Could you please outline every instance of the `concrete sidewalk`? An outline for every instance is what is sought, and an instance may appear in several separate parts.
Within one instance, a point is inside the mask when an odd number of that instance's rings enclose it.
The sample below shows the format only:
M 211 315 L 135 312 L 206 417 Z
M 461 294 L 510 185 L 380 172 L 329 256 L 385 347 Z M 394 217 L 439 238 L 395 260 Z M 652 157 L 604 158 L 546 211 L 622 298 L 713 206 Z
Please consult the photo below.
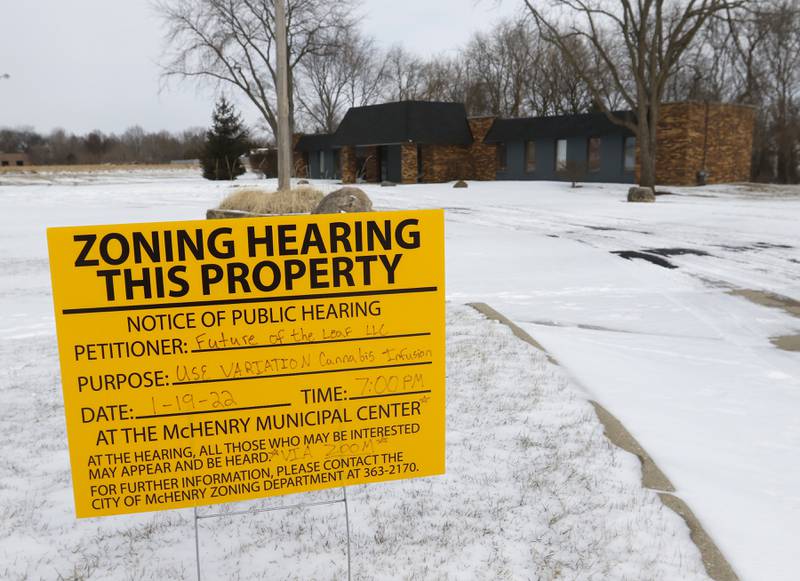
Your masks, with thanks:
M 689 507 L 676 493 L 675 488 L 668 478 L 655 463 L 652 458 L 620 421 L 598 403 L 590 400 L 597 416 L 603 426 L 606 437 L 615 445 L 639 458 L 642 470 L 642 485 L 658 494 L 663 504 L 682 517 L 690 530 L 691 538 L 700 551 L 704 565 L 709 576 L 716 581 L 739 581 L 738 577 L 727 560 Z M 557 365 L 562 366 L 541 344 L 509 319 L 485 303 L 470 303 L 469 305 L 489 319 L 494 320 L 510 328 L 515 336 L 547 354 L 548 360 Z M 576 385 L 581 384 L 572 378 Z

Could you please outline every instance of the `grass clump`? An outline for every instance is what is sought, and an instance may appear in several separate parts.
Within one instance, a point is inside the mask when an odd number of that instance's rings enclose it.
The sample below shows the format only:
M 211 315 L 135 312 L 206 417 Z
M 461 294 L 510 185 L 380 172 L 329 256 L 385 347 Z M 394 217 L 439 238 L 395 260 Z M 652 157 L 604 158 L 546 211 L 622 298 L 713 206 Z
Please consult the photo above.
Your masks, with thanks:
M 299 186 L 287 191 L 270 192 L 259 188 L 240 188 L 228 195 L 219 205 L 219 209 L 243 211 L 260 214 L 284 214 L 307 213 L 314 209 L 324 197 L 323 193 L 309 186 Z

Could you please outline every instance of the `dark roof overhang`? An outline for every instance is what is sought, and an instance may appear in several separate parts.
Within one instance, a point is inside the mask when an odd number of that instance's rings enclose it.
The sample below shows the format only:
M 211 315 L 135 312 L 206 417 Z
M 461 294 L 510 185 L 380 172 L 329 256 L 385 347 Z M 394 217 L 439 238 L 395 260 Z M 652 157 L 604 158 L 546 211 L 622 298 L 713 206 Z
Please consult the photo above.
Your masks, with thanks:
M 351 108 L 346 114 L 334 135 L 333 143 L 340 146 L 388 145 L 405 143 L 455 145 L 468 145 L 473 142 L 464 105 L 459 103 L 416 101 L 397 102 Z
M 333 144 L 333 134 L 307 134 L 300 137 L 294 148 L 297 151 L 306 152 L 333 149 L 338 147 Z
M 634 133 L 628 128 L 612 122 L 603 112 L 580 114 L 525 118 L 497 119 L 492 126 L 484 139 L 484 143 L 491 143 L 533 140 L 539 138 L 563 139 L 573 137 L 585 136 L 620 135 L 630 136 Z M 633 119 L 632 113 L 627 111 L 616 111 L 612 113 L 619 118 Z

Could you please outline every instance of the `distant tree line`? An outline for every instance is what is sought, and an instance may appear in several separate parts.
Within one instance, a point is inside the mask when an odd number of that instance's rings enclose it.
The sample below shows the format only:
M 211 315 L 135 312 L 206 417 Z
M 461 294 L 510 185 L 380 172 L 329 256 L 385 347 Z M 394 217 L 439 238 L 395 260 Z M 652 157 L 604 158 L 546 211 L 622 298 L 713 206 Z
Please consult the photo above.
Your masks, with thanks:
M 61 165 L 115 163 L 167 163 L 173 160 L 199 158 L 204 142 L 204 129 L 200 128 L 187 130 L 179 133 L 171 133 L 166 131 L 148 132 L 136 125 L 121 134 L 107 133 L 96 131 L 83 135 L 68 133 L 61 128 L 42 135 L 31 128 L 0 128 L 0 151 L 27 153 L 35 164 L 57 164 Z

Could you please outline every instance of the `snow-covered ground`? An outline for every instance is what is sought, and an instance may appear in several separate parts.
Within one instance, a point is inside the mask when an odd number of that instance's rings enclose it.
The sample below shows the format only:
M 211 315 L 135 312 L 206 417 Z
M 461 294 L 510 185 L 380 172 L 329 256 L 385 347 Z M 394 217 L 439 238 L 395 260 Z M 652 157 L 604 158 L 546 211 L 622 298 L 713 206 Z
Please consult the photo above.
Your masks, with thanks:
M 566 579 L 603 581 L 613 579 L 708 580 L 699 555 L 682 520 L 661 504 L 654 492 L 641 489 L 638 460 L 608 443 L 590 405 L 542 353 L 515 338 L 507 328 L 486 320 L 466 306 L 448 307 L 447 475 L 441 477 L 350 487 L 349 498 L 354 580 Z M 0 579 L 193 579 L 195 570 L 192 510 L 74 520 L 54 343 L 49 335 L 4 342 L 0 350 L 4 368 L 0 375 L 4 404 L 0 410 Z M 339 580 L 346 578 L 344 513 L 341 505 L 200 520 L 201 565 L 204 579 Z M 294 502 L 296 497 L 224 506 L 223 512 Z M 303 495 L 305 502 L 334 499 L 342 494 L 336 490 Z M 201 515 L 219 508 L 200 508 Z
M 800 355 L 776 350 L 768 338 L 798 332 L 800 322 L 783 311 L 759 306 L 728 293 L 733 288 L 761 289 L 800 300 L 800 195 L 793 189 L 721 186 L 680 190 L 652 205 L 624 203 L 625 186 L 597 185 L 572 190 L 566 183 L 472 183 L 467 190 L 454 190 L 449 184 L 366 188 L 378 208 L 446 207 L 448 298 L 455 303 L 483 300 L 510 317 L 550 349 L 584 390 L 620 418 L 666 472 L 743 579 L 795 580 L 795 545 L 800 533 Z M 583 449 L 599 428 L 573 390 L 552 379 L 538 356 L 457 307 L 450 314 L 448 423 L 448 477 L 364 488 L 355 492 L 355 570 L 365 576 L 437 578 L 447 572 L 454 578 L 639 578 L 686 579 L 696 572 L 697 556 L 686 544 L 685 529 L 638 488 L 635 462 L 598 442 L 589 455 Z M 8 572 L 33 571 L 32 577 L 69 576 L 80 554 L 94 555 L 96 578 L 108 578 L 106 551 L 123 559 L 151 550 L 116 578 L 139 578 L 138 569 L 160 578 L 193 575 L 186 512 L 73 522 L 57 376 L 44 230 L 46 226 L 200 218 L 231 186 L 205 182 L 187 171 L 85 175 L 0 177 L 0 307 L 4 373 L 0 378 L 0 391 L 10 403 L 0 413 L 0 563 L 12 562 Z M 500 396 L 524 389 L 514 374 L 525 374 L 531 363 L 543 391 L 515 420 L 536 427 L 529 435 L 517 423 L 499 430 L 486 428 L 478 462 L 459 460 L 476 420 L 467 388 L 463 400 L 453 399 L 454 385 L 492 384 L 499 409 L 510 404 Z M 208 567 L 223 566 L 222 553 L 245 563 L 259 550 L 266 560 L 300 553 L 301 546 L 276 542 L 271 519 L 229 523 L 232 531 L 265 539 L 242 547 L 232 545 L 218 524 L 209 525 Z M 452 364 L 455 343 L 485 343 L 504 340 L 504 359 L 487 379 Z M 319 538 L 317 558 L 333 561 L 323 567 L 305 553 L 301 577 L 313 570 L 335 572 L 341 565 L 340 540 L 325 521 L 306 533 Z M 583 496 L 559 479 L 560 470 L 544 460 L 551 452 L 573 460 L 590 485 Z M 667 269 L 642 260 L 624 260 L 613 251 L 658 250 L 676 269 Z M 571 520 L 542 527 L 542 519 L 566 500 Z M 531 471 L 533 491 L 519 484 L 518 471 Z M 492 456 L 507 462 L 515 449 L 513 464 L 494 471 Z M 567 537 L 552 553 L 537 553 L 560 537 Z M 479 490 L 464 474 L 485 474 Z M 592 435 L 568 432 L 576 422 Z M 299 525 L 280 520 L 282 532 Z M 609 488 L 619 487 L 619 497 L 611 498 Z M 46 410 L 48 421 L 32 422 Z M 474 498 L 485 503 L 470 512 Z M 449 537 L 452 547 L 438 545 Z
M 584 387 L 589 394 L 622 420 L 669 476 L 743 579 L 797 580 L 796 548 L 800 527 L 800 353 L 781 352 L 770 343 L 769 337 L 800 332 L 800 321 L 781 310 L 765 308 L 728 293 L 733 288 L 759 289 L 800 300 L 800 188 L 721 186 L 671 191 L 685 195 L 661 196 L 655 205 L 624 203 L 626 187 L 609 185 L 572 189 L 566 184 L 540 183 L 472 184 L 466 193 L 443 186 L 421 186 L 418 192 L 399 188 L 390 197 L 376 192 L 378 199 L 395 206 L 434 205 L 448 206 L 448 297 L 458 301 L 483 300 L 503 312 L 545 345 Z M 622 260 L 614 251 L 675 248 L 703 251 L 705 256 L 689 254 L 667 257 L 677 269 L 663 268 L 642 260 Z

